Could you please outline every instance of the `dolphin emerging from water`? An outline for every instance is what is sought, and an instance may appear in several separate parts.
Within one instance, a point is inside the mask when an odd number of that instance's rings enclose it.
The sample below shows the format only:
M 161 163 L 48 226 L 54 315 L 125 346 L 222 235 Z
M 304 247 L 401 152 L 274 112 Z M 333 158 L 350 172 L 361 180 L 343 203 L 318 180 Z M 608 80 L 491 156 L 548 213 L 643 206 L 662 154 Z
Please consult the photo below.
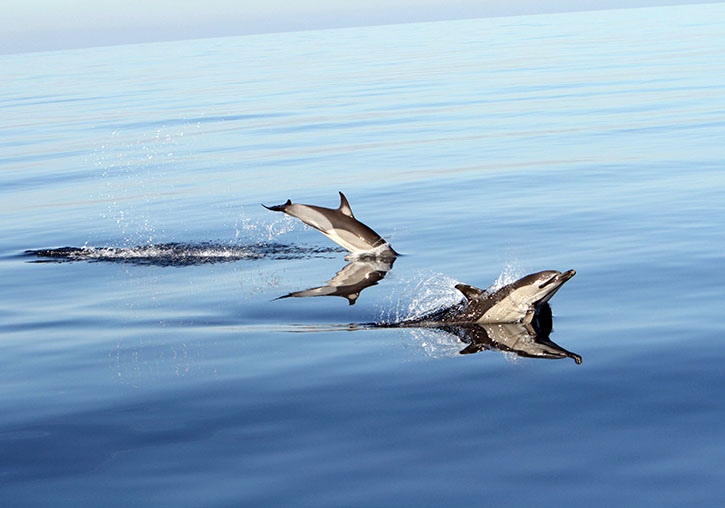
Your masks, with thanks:
M 451 307 L 436 311 L 422 317 L 401 323 L 393 326 L 440 326 L 446 324 L 458 324 L 531 323 L 539 309 L 550 300 L 563 284 L 575 275 L 574 269 L 564 272 L 549 270 L 528 275 L 497 290 L 483 290 L 463 283 L 455 286 L 467 299 Z
M 454 335 L 469 345 L 459 353 L 468 354 L 488 349 L 512 352 L 519 356 L 543 358 L 573 358 L 578 365 L 582 362 L 581 356 L 563 349 L 548 338 L 552 328 L 551 310 L 548 302 L 563 284 L 575 275 L 574 269 L 564 272 L 550 270 L 531 274 L 501 288 L 484 290 L 465 284 L 459 284 L 455 286 L 466 299 L 450 307 L 434 311 L 421 317 L 392 323 L 372 323 L 364 325 L 373 328 L 425 328 L 443 331 Z
M 280 211 L 286 214 L 299 219 L 306 224 L 320 231 L 331 240 L 354 254 L 360 254 L 381 257 L 394 257 L 398 255 L 383 238 L 370 228 L 355 218 L 347 200 L 343 193 L 339 192 L 341 201 L 339 207 L 335 209 L 303 204 L 293 203 L 289 200 L 281 205 L 271 206 L 261 205 L 272 211 Z

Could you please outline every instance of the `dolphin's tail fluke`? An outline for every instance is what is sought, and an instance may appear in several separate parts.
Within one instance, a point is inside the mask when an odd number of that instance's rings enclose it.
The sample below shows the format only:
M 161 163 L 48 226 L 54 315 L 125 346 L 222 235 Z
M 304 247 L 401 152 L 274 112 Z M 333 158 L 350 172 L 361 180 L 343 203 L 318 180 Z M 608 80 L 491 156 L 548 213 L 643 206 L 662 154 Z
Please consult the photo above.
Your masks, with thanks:
M 262 206 L 269 210 L 274 211 L 279 211 L 284 212 L 286 207 L 291 205 L 292 204 L 291 200 L 288 199 L 286 203 L 279 205 L 269 206 L 262 204 Z

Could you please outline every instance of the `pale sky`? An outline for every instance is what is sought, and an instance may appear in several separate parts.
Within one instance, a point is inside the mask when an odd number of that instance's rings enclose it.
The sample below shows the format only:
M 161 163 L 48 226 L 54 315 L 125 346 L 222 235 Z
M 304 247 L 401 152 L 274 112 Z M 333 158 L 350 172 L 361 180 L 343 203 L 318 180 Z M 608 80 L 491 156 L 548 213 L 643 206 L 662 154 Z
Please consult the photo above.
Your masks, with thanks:
M 708 3 L 706 0 L 542 0 L 0 0 L 0 54 L 171 40 L 355 26 L 556 12 L 696 3 Z

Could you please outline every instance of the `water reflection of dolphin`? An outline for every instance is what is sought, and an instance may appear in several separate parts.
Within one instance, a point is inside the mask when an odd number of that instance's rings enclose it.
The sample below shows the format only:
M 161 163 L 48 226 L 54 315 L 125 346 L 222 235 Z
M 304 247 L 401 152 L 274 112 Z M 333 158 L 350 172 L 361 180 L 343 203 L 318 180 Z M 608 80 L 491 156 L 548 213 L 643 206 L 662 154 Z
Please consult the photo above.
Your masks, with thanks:
M 548 302 L 564 283 L 576 274 L 573 269 L 563 273 L 552 270 L 548 270 L 528 275 L 497 290 L 484 290 L 464 284 L 454 286 L 467 298 L 451 307 L 435 311 L 422 317 L 401 323 L 397 326 L 411 326 L 453 324 L 531 323 L 540 307 Z
M 344 194 L 339 192 L 341 200 L 339 208 L 334 209 L 302 204 L 294 203 L 289 200 L 281 205 L 271 206 L 261 205 L 272 211 L 279 211 L 296 218 L 318 230 L 334 242 L 353 253 L 358 254 L 367 254 L 382 257 L 393 257 L 397 254 L 382 237 L 370 228 L 356 219 Z
M 582 363 L 581 356 L 563 348 L 549 339 L 552 328 L 552 316 L 550 306 L 545 303 L 540 306 L 529 323 L 473 324 L 467 324 L 442 326 L 437 329 L 453 334 L 468 346 L 461 350 L 459 354 L 471 354 L 486 350 L 495 350 L 512 353 L 522 357 L 551 359 L 572 358 L 578 364 Z
M 377 284 L 392 268 L 395 258 L 365 258 L 351 262 L 341 269 L 326 285 L 301 291 L 293 292 L 278 298 L 326 296 L 339 296 L 347 299 L 350 305 L 354 304 L 362 291 L 366 288 Z

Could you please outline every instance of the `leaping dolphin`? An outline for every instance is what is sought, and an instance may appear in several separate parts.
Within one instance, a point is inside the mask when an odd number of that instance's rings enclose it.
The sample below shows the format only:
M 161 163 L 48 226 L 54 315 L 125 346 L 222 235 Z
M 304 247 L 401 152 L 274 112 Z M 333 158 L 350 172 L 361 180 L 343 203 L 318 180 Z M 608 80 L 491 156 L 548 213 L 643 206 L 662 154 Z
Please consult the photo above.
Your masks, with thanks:
M 272 211 L 280 211 L 297 218 L 306 224 L 320 231 L 331 240 L 354 254 L 366 254 L 379 257 L 394 257 L 398 255 L 383 238 L 370 228 L 355 218 L 347 200 L 343 193 L 339 191 L 341 202 L 337 209 L 326 208 L 312 205 L 293 203 L 289 200 L 281 205 L 271 206 L 261 205 Z
M 467 299 L 451 307 L 436 311 L 420 318 L 400 323 L 394 326 L 440 326 L 446 324 L 457 324 L 530 323 L 534 318 L 538 309 L 549 301 L 565 282 L 574 276 L 576 272 L 572 270 L 565 272 L 550 270 L 528 275 L 495 291 L 481 289 L 465 284 L 459 284 L 455 286 Z

